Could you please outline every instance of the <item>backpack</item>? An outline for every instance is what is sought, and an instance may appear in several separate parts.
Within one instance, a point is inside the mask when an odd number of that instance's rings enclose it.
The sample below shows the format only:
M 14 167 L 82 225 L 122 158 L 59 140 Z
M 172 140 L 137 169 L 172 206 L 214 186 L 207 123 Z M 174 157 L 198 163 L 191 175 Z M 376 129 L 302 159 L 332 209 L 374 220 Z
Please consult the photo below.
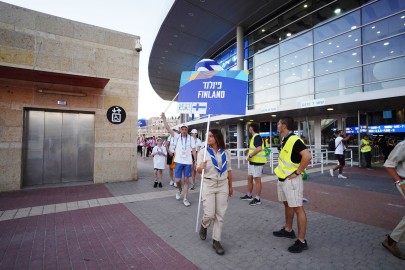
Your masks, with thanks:
M 335 151 L 336 149 L 335 144 L 335 140 L 333 139 L 329 141 L 328 146 L 328 151 Z

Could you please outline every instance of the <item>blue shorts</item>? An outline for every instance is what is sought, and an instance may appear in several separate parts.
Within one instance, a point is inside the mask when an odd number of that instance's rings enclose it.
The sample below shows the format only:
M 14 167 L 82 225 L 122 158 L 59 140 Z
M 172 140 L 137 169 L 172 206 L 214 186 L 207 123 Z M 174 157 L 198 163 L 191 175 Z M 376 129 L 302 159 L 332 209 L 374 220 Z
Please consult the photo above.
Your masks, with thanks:
M 192 165 L 190 164 L 186 164 L 176 163 L 175 172 L 175 178 L 177 179 L 181 179 L 183 176 L 183 171 L 184 173 L 184 177 L 190 177 L 192 176 L 191 172 L 192 168 Z

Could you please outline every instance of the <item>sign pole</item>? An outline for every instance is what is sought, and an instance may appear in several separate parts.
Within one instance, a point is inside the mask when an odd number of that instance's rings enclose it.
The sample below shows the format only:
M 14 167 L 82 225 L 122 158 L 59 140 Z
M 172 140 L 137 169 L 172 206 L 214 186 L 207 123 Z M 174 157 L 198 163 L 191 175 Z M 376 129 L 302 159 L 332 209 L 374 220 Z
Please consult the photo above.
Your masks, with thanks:
M 198 204 L 198 210 L 196 220 L 196 232 L 198 232 L 199 223 L 201 222 L 199 219 L 200 214 L 201 202 L 203 186 L 204 176 L 204 170 L 205 172 L 204 168 L 202 171 L 201 178 L 201 183 L 199 195 Z M 206 160 L 206 156 L 208 144 L 208 135 L 210 123 L 210 113 L 208 116 L 207 127 L 207 129 L 205 141 L 205 145 L 204 152 L 203 160 L 204 162 Z
M 177 92 L 177 94 L 175 96 L 163 112 L 163 113 L 167 113 L 166 112 L 177 97 L 179 94 L 179 92 Z M 156 119 L 156 124 L 159 123 L 159 122 L 161 118 L 160 116 L 157 121 Z

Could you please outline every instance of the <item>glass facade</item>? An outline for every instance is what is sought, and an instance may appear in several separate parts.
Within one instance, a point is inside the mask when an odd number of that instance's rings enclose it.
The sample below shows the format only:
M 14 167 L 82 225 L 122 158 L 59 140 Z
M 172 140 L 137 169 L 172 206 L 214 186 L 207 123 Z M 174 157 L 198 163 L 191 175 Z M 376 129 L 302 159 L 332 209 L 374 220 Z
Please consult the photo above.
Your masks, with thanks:
M 306 100 L 346 95 L 354 93 L 388 89 L 405 86 L 405 0 L 381 0 L 377 1 L 359 0 L 307 0 L 293 6 L 285 6 L 283 11 L 263 22 L 245 36 L 245 58 L 249 72 L 248 109 L 262 108 L 282 104 L 295 103 Z M 236 65 L 236 45 L 232 45 L 216 58 L 218 62 L 229 69 Z

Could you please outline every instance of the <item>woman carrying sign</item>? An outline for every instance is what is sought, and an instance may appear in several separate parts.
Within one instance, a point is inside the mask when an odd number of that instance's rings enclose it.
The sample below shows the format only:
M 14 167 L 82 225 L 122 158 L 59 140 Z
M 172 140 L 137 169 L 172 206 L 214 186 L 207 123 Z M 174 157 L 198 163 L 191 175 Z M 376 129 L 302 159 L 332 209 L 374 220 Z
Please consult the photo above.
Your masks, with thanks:
M 223 255 L 225 252 L 220 242 L 223 225 L 223 220 L 228 204 L 228 196 L 232 196 L 233 191 L 232 186 L 232 173 L 230 155 L 229 151 L 226 151 L 223 135 L 220 130 L 212 129 L 208 133 L 207 143 L 208 145 L 207 149 L 198 152 L 197 163 L 197 173 L 201 174 L 204 169 L 204 177 L 202 194 L 203 208 L 204 213 L 203 214 L 202 222 L 199 234 L 201 239 L 205 241 L 207 234 L 207 229 L 213 221 L 213 247 L 218 255 Z M 204 152 L 207 151 L 206 156 L 204 161 Z

